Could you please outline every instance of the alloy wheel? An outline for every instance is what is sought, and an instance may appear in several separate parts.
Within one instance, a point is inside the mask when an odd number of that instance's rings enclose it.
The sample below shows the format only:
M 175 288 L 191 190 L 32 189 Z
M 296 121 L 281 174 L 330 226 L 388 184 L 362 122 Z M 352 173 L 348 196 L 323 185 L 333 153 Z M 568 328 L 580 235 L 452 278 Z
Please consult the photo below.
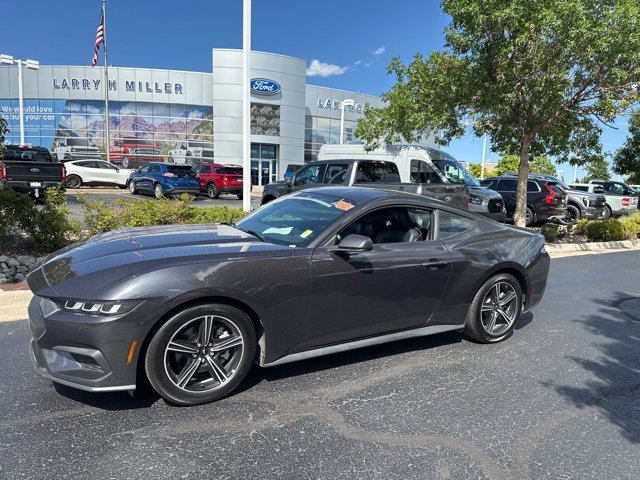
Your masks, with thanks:
M 516 319 L 518 312 L 518 303 L 517 292 L 510 283 L 503 281 L 499 281 L 494 284 L 485 295 L 481 305 L 481 324 L 485 331 L 491 335 L 498 336 L 508 331 Z
M 245 347 L 245 343 L 240 329 L 232 320 L 224 316 L 216 315 L 204 315 L 187 322 L 172 336 L 164 351 L 164 366 L 167 377 L 174 386 L 186 392 L 208 392 L 222 388 L 232 380 L 241 362 Z

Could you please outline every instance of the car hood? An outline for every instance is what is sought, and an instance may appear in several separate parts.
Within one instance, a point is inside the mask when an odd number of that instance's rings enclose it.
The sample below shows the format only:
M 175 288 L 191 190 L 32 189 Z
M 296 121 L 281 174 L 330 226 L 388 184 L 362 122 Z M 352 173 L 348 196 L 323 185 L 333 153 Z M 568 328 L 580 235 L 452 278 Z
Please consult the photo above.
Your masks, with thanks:
M 478 186 L 472 185 L 467 187 L 470 192 L 484 197 L 493 198 L 502 198 L 500 194 L 495 191 L 483 186 Z
M 39 267 L 30 273 L 27 279 L 29 287 L 35 295 L 71 298 L 86 298 L 120 282 L 157 270 L 191 263 L 201 265 L 254 256 L 288 256 L 294 251 L 290 247 L 262 242 L 257 238 L 231 226 L 223 225 L 176 225 L 170 226 L 143 227 L 106 233 L 66 248 L 47 257 Z

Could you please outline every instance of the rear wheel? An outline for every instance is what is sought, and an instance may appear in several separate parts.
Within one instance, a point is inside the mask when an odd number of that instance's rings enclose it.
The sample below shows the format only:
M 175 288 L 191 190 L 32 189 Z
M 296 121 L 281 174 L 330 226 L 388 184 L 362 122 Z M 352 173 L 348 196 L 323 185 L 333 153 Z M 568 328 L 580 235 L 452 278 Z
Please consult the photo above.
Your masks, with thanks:
M 188 308 L 176 314 L 165 323 L 151 339 L 145 358 L 145 372 L 153 388 L 167 401 L 179 405 L 195 405 L 215 401 L 225 396 L 235 389 L 247 375 L 252 365 L 256 349 L 255 331 L 249 318 L 244 312 L 234 307 L 222 304 L 207 304 Z
M 126 156 L 122 158 L 122 166 L 125 170 L 126 169 L 129 167 L 129 160 Z
M 164 193 L 163 188 L 161 184 L 157 183 L 154 187 L 154 194 L 157 199 L 160 199 L 164 197 Z
M 531 226 L 534 222 L 534 213 L 532 209 L 528 207 L 526 208 L 526 212 L 525 225 L 527 226 Z
M 520 316 L 522 308 L 522 291 L 519 283 L 512 275 L 504 273 L 493 276 L 484 283 L 476 294 L 469 308 L 465 324 L 465 334 L 483 343 L 494 343 L 508 338 L 512 333 L 516 322 Z
M 218 189 L 214 182 L 212 182 L 208 184 L 207 189 L 207 195 L 212 199 L 216 199 L 218 198 L 220 194 Z
M 72 174 L 67 177 L 65 183 L 68 188 L 79 188 L 82 184 L 82 178 L 75 174 Z
M 606 204 L 602 215 L 602 219 L 608 219 L 612 217 L 612 210 L 610 206 Z
M 567 211 L 566 215 L 563 220 L 564 225 L 574 225 L 581 216 L 580 209 L 574 205 L 569 204 L 567 207 Z

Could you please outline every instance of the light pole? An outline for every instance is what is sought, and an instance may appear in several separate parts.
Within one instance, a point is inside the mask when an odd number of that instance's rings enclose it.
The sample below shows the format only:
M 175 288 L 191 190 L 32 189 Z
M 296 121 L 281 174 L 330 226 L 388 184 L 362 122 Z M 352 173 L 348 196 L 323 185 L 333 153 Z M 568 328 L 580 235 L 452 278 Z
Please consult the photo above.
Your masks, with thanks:
M 25 61 L 18 59 L 14 59 L 14 57 L 9 55 L 0 54 L 0 63 L 9 65 L 16 64 L 18 65 L 18 82 L 19 104 L 20 139 L 20 144 L 25 145 L 24 124 L 23 90 L 22 66 L 23 65 L 30 69 L 37 70 L 39 69 L 39 62 L 34 60 L 28 59 Z
M 486 133 L 483 137 L 483 146 L 481 164 L 481 170 L 480 179 L 483 180 L 484 178 L 484 172 L 486 156 L 486 149 L 487 135 Z
M 352 106 L 352 108 L 355 104 L 355 100 L 353 99 L 346 99 L 342 101 L 341 106 L 341 112 L 340 133 L 340 139 L 339 143 L 343 145 L 344 131 L 344 111 L 346 106 Z

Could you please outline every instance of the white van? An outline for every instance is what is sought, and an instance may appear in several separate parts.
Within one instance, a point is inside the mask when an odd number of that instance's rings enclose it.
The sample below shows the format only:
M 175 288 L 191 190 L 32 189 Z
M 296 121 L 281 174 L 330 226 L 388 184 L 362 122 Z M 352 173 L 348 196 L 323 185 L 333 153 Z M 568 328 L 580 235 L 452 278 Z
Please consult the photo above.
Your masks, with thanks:
M 340 159 L 363 160 L 376 160 L 391 161 L 398 166 L 401 182 L 420 183 L 441 183 L 466 184 L 470 192 L 469 210 L 497 221 L 504 222 L 506 217 L 506 212 L 503 199 L 499 193 L 481 186 L 472 174 L 459 162 L 453 157 L 445 152 L 429 146 L 413 144 L 409 145 L 390 145 L 367 152 L 363 145 L 345 145 L 325 144 L 320 148 L 318 160 L 336 160 Z

